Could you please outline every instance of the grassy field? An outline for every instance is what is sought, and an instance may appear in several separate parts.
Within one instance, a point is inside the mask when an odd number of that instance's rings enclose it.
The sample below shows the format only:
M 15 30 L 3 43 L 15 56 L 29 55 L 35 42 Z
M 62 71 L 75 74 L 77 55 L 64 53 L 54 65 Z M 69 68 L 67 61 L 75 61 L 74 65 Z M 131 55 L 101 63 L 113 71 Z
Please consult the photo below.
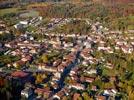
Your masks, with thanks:
M 134 15 L 130 16 L 129 15 L 126 21 L 130 24 L 128 24 L 128 29 L 133 30 L 134 30 Z
M 6 9 L 0 9 L 0 16 L 2 16 L 6 14 L 12 13 L 16 13 L 18 10 L 18 8 L 8 8 Z
M 20 17 L 35 17 L 39 16 L 39 12 L 38 12 L 34 10 L 29 10 L 28 12 L 20 14 Z

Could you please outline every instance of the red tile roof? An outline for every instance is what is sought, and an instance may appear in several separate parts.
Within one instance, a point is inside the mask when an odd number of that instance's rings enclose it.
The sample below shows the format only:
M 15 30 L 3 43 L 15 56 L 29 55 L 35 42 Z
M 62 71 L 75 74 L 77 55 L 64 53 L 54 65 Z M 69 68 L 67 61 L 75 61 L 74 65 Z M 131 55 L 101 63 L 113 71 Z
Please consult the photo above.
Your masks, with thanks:
M 97 100 L 106 100 L 106 97 L 104 96 L 97 96 Z
M 80 81 L 85 82 L 83 81 L 91 83 L 96 79 L 93 77 L 82 77 L 81 76 Z
M 78 99 L 80 95 L 81 94 L 75 93 L 73 96 L 73 100 L 78 100 Z
M 14 72 L 10 75 L 14 77 L 18 77 L 22 78 L 27 76 L 29 74 L 22 71 L 16 71 Z
M 15 62 L 17 63 L 17 64 L 21 66 L 22 66 L 26 63 L 24 61 L 20 60 Z
M 91 77 L 86 77 L 85 80 L 87 82 L 92 83 L 95 79 Z
M 92 86 L 92 90 L 95 91 L 97 90 L 97 87 L 96 86 Z
M 50 92 L 50 89 L 48 88 L 43 89 L 41 88 L 37 88 L 36 90 L 35 88 L 35 93 L 42 94 L 45 92 Z

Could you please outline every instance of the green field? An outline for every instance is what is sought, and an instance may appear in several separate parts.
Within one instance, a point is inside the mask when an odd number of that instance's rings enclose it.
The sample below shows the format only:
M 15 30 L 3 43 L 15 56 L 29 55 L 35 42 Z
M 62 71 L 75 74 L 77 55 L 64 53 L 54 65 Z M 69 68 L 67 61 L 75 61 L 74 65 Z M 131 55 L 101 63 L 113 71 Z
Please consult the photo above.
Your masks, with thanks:
M 0 9 L 0 16 L 2 16 L 6 14 L 13 13 L 14 13 L 18 12 L 18 8 L 8 8 L 6 9 Z
M 133 30 L 134 30 L 134 16 L 130 16 L 129 15 L 128 20 L 131 24 L 128 25 L 128 29 Z
M 21 14 L 20 13 L 20 17 L 35 17 L 39 16 L 39 12 L 32 10 L 29 11 Z

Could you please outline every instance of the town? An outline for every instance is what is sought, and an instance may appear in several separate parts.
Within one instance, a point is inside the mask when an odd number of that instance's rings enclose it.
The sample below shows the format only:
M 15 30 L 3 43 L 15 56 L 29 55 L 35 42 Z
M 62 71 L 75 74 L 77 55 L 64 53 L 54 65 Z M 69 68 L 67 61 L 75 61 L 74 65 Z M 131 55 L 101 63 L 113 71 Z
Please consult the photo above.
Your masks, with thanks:
M 41 99 L 41 98 L 50 99 L 61 99 L 71 97 L 75 100 L 80 97 L 80 93 L 87 98 L 93 97 L 99 100 L 104 100 L 107 98 L 114 98 L 120 94 L 119 90 L 115 88 L 114 84 L 118 84 L 119 82 L 120 74 L 116 72 L 115 65 L 116 67 L 116 59 L 111 59 L 110 56 L 112 53 L 112 56 L 118 56 L 118 52 L 122 52 L 122 54 L 133 54 L 134 50 L 134 37 L 129 34 L 130 37 L 126 37 L 120 32 L 116 31 L 112 31 L 102 32 L 103 26 L 98 22 L 92 25 L 92 34 L 88 34 L 84 35 L 80 34 L 47 34 L 46 31 L 52 29 L 53 26 L 45 30 L 43 34 L 44 38 L 37 41 L 31 33 L 27 32 L 17 37 L 13 40 L 4 44 L 1 44 L 1 50 L 3 50 L 5 56 L 10 56 L 14 58 L 14 61 L 7 63 L 6 67 L 1 67 L 0 71 L 2 76 L 8 80 L 15 81 L 23 87 L 17 90 L 16 93 L 20 93 L 22 97 L 27 98 L 31 98 L 30 100 L 34 98 Z M 26 27 L 28 25 L 33 23 L 34 24 L 40 23 L 43 17 L 38 17 L 30 20 L 31 23 L 29 23 L 26 21 L 20 21 L 19 24 L 14 25 L 15 28 L 18 28 L 20 26 Z M 67 23 L 71 20 L 79 20 L 77 19 L 62 19 L 64 21 L 60 21 L 61 19 L 54 18 L 48 25 L 55 23 L 62 24 L 66 21 Z M 100 86 L 100 82 L 103 82 L 105 84 L 104 87 Z M 87 94 L 90 89 L 90 95 Z M 79 93 L 75 92 L 76 90 L 81 92 Z M 41 28 L 41 33 L 44 30 Z M 3 24 L 0 25 L 3 27 Z
M 93 22 L 90 18 L 46 18 L 43 16 L 39 15 L 22 18 L 32 12 L 33 14 L 33 10 L 29 10 L 31 11 L 21 13 L 19 17 L 15 17 L 17 21 L 11 25 L 10 29 L 4 20 L 0 19 L 0 89 L 0 97 L 3 100 L 11 100 L 11 98 L 14 100 L 133 100 L 134 98 L 134 45 L 134 30 L 125 30 L 123 27 L 123 30 L 112 30 L 101 22 L 97 20 Z M 78 28 L 82 27 L 83 29 Z

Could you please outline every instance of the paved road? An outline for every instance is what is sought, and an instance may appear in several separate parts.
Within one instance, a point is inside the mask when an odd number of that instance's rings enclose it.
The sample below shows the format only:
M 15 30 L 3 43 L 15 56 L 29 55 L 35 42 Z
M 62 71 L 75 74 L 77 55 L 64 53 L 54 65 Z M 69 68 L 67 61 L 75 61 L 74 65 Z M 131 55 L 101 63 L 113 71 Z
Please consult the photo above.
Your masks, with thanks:
M 76 55 L 76 58 L 73 63 L 68 66 L 63 72 L 61 75 L 61 77 L 58 83 L 59 83 L 58 86 L 59 84 L 59 88 L 54 91 L 54 94 L 58 92 L 63 88 L 64 88 L 65 84 L 65 79 L 68 75 L 73 67 L 75 67 L 78 63 L 78 59 L 80 55 L 80 51 L 78 51 Z M 53 100 L 51 96 L 48 100 Z

